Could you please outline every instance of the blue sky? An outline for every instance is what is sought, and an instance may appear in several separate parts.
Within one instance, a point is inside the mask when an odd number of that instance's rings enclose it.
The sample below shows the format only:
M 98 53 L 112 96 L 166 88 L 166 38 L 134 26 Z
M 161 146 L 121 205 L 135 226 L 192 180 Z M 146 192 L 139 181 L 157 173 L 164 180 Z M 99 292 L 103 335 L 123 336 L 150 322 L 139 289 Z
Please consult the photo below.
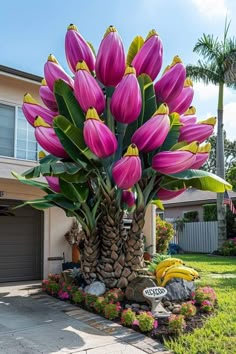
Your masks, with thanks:
M 193 47 L 197 40 L 203 33 L 212 34 L 221 37 L 224 27 L 226 13 L 231 20 L 230 35 L 236 34 L 236 4 L 234 0 L 118 0 L 114 1 L 102 0 L 83 1 L 79 0 L 64 1 L 60 0 L 21 1 L 17 0 L 9 0 L 1 3 L 0 26 L 0 64 L 8 66 L 35 74 L 43 75 L 43 66 L 49 54 L 54 54 L 63 67 L 69 72 L 65 59 L 64 48 L 64 39 L 67 27 L 70 23 L 74 23 L 85 38 L 92 43 L 97 51 L 100 42 L 107 27 L 112 24 L 117 28 L 123 40 L 126 50 L 134 37 L 139 34 L 145 37 L 150 29 L 155 28 L 162 38 L 164 49 L 164 64 L 166 65 L 171 62 L 173 56 L 178 54 L 186 64 L 196 62 L 197 57 L 192 51 Z M 200 83 L 195 85 L 195 95 L 193 103 L 196 107 L 199 119 L 212 115 L 216 115 L 217 88 L 211 85 L 206 87 Z M 236 125 L 236 92 L 226 89 L 225 94 L 225 125 L 229 139 L 235 139 Z

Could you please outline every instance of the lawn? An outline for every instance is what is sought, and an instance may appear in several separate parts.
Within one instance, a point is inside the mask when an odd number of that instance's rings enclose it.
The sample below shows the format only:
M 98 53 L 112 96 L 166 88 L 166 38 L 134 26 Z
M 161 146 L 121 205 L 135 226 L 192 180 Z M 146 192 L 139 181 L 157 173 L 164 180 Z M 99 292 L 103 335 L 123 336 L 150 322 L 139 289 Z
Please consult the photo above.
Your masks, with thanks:
M 204 325 L 201 329 L 196 329 L 192 334 L 184 335 L 171 341 L 166 341 L 165 344 L 167 348 L 178 354 L 236 354 L 236 257 L 224 257 L 190 254 L 177 256 L 185 261 L 186 265 L 191 266 L 200 271 L 201 271 L 201 279 L 198 284 L 212 286 L 218 295 L 219 306 L 214 316 L 207 319 Z M 214 278 L 215 273 L 222 274 L 222 278 Z M 229 278 L 230 274 L 234 274 L 235 278 Z

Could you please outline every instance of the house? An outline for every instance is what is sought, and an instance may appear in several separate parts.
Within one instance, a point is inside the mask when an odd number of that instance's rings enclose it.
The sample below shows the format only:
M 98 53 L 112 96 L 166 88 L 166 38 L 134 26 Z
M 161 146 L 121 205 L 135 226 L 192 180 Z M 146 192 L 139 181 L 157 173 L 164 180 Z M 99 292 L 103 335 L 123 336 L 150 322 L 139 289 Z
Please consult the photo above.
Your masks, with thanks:
M 178 196 L 170 200 L 164 201 L 164 206 L 165 210 L 162 212 L 158 209 L 158 214 L 163 217 L 168 221 L 173 221 L 179 218 L 183 218 L 186 212 L 194 211 L 198 211 L 198 217 L 199 221 L 203 221 L 203 205 L 208 204 L 216 204 L 216 200 L 217 194 L 213 192 L 197 190 L 193 188 L 191 188 L 186 191 Z M 229 190 L 228 194 L 231 199 L 236 201 L 236 192 L 230 191 Z
M 71 261 L 71 248 L 65 240 L 64 235 L 70 228 L 72 220 L 66 217 L 63 211 L 57 207 L 43 211 L 36 210 L 30 207 L 24 207 L 14 211 L 15 216 L 0 216 L 0 282 L 41 279 L 51 273 L 60 271 L 62 260 L 55 260 L 55 258 L 62 257 L 64 251 L 66 261 Z M 22 184 L 11 175 L 11 171 L 21 173 L 37 164 L 37 158 L 38 146 L 35 140 L 33 128 L 26 121 L 21 108 L 23 96 L 27 91 L 40 102 L 38 91 L 41 81 L 41 77 L 0 65 L 0 210 L 9 206 L 16 206 L 26 200 L 40 198 L 44 193 L 38 189 Z

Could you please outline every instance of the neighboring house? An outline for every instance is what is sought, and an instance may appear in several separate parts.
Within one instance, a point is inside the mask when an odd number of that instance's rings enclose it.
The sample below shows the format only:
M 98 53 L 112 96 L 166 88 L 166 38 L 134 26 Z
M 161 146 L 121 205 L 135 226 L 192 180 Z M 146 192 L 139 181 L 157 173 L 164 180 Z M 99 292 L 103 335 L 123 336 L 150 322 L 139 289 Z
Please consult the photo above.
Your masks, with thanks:
M 212 192 L 196 190 L 196 189 L 191 188 L 186 191 L 177 197 L 170 200 L 163 202 L 165 210 L 162 213 L 159 209 L 157 212 L 161 217 L 167 219 L 165 220 L 173 221 L 178 218 L 183 218 L 186 212 L 194 211 L 198 212 L 199 221 L 203 221 L 203 205 L 208 204 L 216 204 L 216 193 Z M 231 199 L 236 201 L 236 193 L 230 190 L 228 193 Z
M 61 257 L 65 252 L 65 259 L 71 261 L 71 248 L 64 239 L 64 235 L 70 228 L 72 220 L 66 217 L 63 211 L 57 208 L 49 209 L 43 212 L 29 207 L 14 210 L 15 216 L 0 216 L 0 282 L 41 279 L 51 272 L 57 272 L 61 270 L 61 260 L 50 260 L 50 257 Z M 41 77 L 0 65 L 0 210 L 8 206 L 15 206 L 26 200 L 39 198 L 44 194 L 39 189 L 24 185 L 19 182 L 11 175 L 11 171 L 22 172 L 36 165 L 38 147 L 34 137 L 34 130 L 25 119 L 21 108 L 23 96 L 27 91 L 37 100 L 41 103 L 38 93 Z

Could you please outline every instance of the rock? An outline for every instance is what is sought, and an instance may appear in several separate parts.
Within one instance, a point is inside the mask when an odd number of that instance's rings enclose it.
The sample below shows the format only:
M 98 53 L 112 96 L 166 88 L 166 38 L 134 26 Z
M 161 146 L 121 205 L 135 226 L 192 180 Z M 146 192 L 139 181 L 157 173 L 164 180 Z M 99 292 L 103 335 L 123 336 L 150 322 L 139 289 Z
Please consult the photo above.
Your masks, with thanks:
M 164 301 L 163 305 L 165 306 L 163 307 L 170 307 L 171 306 L 171 302 L 169 301 Z
M 172 311 L 173 314 L 180 314 L 181 308 L 174 308 Z
M 93 295 L 100 296 L 104 294 L 106 290 L 105 284 L 104 283 L 99 281 L 96 281 L 91 284 L 85 287 L 84 292 Z
M 149 306 L 145 305 L 141 305 L 140 308 L 141 310 L 145 311 L 149 311 L 150 310 Z
M 134 303 L 133 302 L 132 307 L 135 308 L 139 309 L 140 307 L 140 305 L 136 303 Z
M 151 279 L 147 276 L 142 276 L 140 275 L 130 282 L 126 289 L 125 294 L 126 298 L 131 301 L 140 302 L 146 302 L 147 300 L 143 295 L 143 290 L 146 288 L 151 287 L 155 287 L 156 285 L 156 283 Z
M 126 309 L 131 309 L 133 307 L 131 305 L 127 304 L 125 306 Z
M 128 283 L 128 280 L 126 278 L 122 277 L 118 280 L 116 287 L 117 285 L 117 287 L 122 289 L 127 287 Z
M 177 278 L 172 278 L 165 287 L 167 291 L 167 294 L 165 295 L 164 300 L 171 300 L 169 301 L 178 300 L 185 300 L 190 298 L 191 296 L 191 292 L 195 291 L 195 286 L 194 282 L 183 280 L 185 279 Z

